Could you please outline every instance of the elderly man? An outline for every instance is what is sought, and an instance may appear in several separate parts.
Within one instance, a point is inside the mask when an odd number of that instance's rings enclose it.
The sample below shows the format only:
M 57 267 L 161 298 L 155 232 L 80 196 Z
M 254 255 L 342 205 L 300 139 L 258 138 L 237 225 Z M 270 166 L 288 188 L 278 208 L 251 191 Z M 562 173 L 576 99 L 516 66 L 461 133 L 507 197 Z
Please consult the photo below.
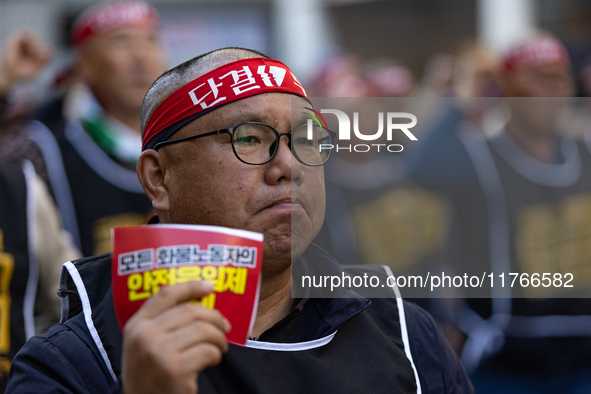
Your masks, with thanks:
M 309 260 L 340 271 L 337 262 L 310 243 L 322 225 L 325 206 L 323 165 L 326 160 L 298 136 L 305 121 L 291 115 L 310 105 L 303 88 L 285 65 L 248 49 L 226 48 L 197 57 L 161 75 L 146 95 L 142 115 L 144 151 L 138 163 L 138 176 L 162 223 L 221 225 L 264 233 L 265 244 L 259 306 L 251 336 L 245 347 L 229 346 L 224 335 L 232 328 L 220 313 L 187 301 L 208 295 L 213 287 L 204 282 L 192 282 L 166 287 L 149 299 L 126 324 L 122 335 L 117 326 L 110 287 L 110 255 L 78 260 L 69 276 L 64 274 L 62 284 L 81 298 L 69 296 L 64 316 L 65 322 L 29 342 L 13 364 L 8 393 L 52 391 L 73 392 L 175 393 L 244 392 L 270 393 L 281 392 L 473 392 L 463 370 L 427 313 L 398 299 L 369 300 L 345 289 L 343 298 L 291 298 L 291 265 L 309 267 Z M 330 137 L 325 129 L 316 129 L 314 140 Z
M 72 78 L 78 81 L 70 87 L 64 96 L 42 108 L 38 115 L 39 122 L 33 122 L 31 136 L 41 148 L 47 164 L 50 183 L 66 229 L 70 232 L 86 256 L 110 251 L 110 229 L 115 226 L 142 224 L 153 213 L 150 202 L 146 197 L 135 175 L 135 168 L 141 149 L 140 114 L 143 98 L 149 87 L 164 69 L 164 55 L 159 39 L 159 20 L 155 9 L 146 2 L 138 0 L 120 0 L 100 3 L 81 14 L 74 23 L 70 39 L 76 52 Z

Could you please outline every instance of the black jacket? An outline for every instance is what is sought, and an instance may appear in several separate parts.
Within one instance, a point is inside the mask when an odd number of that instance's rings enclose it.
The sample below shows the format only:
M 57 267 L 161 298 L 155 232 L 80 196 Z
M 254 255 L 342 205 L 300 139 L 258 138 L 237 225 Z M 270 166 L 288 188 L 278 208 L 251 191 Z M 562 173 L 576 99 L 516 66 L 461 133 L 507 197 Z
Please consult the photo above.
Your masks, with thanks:
M 305 393 L 312 392 L 335 393 L 416 393 L 472 393 L 473 389 L 462 367 L 429 315 L 417 306 L 395 298 L 369 300 L 347 290 L 349 298 L 303 298 L 295 300 L 291 313 L 254 341 L 249 341 L 246 347 L 231 346 L 220 365 L 205 369 L 199 376 L 199 393 Z M 7 393 L 69 392 L 84 393 L 119 393 L 117 381 L 121 370 L 122 337 L 115 318 L 110 281 L 110 253 L 65 264 L 70 275 L 63 275 L 62 286 L 67 285 L 71 293 L 64 301 L 64 322 L 48 331 L 46 335 L 33 338 L 20 352 L 13 363 Z M 340 266 L 321 249 L 311 246 L 300 261 L 321 259 L 333 272 L 342 272 Z

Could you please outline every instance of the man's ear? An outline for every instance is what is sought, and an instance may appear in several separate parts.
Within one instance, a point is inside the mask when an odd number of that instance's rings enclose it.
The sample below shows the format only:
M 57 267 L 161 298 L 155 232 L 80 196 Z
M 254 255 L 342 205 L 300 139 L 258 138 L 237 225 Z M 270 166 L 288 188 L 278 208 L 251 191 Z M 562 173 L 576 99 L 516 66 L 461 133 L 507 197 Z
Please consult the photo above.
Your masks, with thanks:
M 139 180 L 143 187 L 155 210 L 161 212 L 168 212 L 170 209 L 170 205 L 168 188 L 165 184 L 165 178 L 166 168 L 164 158 L 156 151 L 152 149 L 148 149 L 142 153 L 138 161 L 137 168 L 137 173 Z

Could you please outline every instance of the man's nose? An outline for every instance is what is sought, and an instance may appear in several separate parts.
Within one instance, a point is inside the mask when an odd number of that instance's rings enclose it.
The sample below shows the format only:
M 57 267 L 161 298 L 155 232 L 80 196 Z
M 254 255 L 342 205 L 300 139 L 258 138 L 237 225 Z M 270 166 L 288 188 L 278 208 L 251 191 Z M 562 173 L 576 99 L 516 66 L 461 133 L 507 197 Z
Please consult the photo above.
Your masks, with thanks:
M 279 143 L 278 150 L 275 156 L 280 156 L 280 161 L 284 161 L 286 165 L 287 165 L 291 168 L 293 165 L 293 161 L 297 162 L 293 156 L 291 149 L 291 133 L 281 133 L 279 139 Z
M 282 178 L 298 183 L 303 181 L 302 174 L 303 176 L 301 165 L 295 158 L 292 153 L 290 148 L 291 142 L 291 134 L 285 133 L 280 134 L 279 143 L 275 156 L 271 161 L 272 167 L 267 172 L 268 177 L 267 181 L 273 184 L 278 182 Z

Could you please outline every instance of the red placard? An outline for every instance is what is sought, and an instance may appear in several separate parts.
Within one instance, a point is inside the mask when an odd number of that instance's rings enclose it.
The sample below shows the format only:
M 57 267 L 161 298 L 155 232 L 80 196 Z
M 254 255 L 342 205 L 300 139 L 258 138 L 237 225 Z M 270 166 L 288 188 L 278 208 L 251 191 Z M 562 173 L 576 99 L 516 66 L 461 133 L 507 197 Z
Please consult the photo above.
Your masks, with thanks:
M 113 228 L 112 233 L 113 254 L 112 259 L 112 276 L 114 305 L 121 330 L 126 322 L 141 306 L 145 300 L 157 292 L 163 286 L 195 280 L 207 280 L 215 284 L 214 292 L 199 301 L 203 306 L 218 309 L 230 322 L 233 328 L 227 335 L 228 341 L 235 344 L 244 345 L 254 323 L 259 295 L 263 248 L 263 234 L 215 226 L 161 224 L 155 225 Z

